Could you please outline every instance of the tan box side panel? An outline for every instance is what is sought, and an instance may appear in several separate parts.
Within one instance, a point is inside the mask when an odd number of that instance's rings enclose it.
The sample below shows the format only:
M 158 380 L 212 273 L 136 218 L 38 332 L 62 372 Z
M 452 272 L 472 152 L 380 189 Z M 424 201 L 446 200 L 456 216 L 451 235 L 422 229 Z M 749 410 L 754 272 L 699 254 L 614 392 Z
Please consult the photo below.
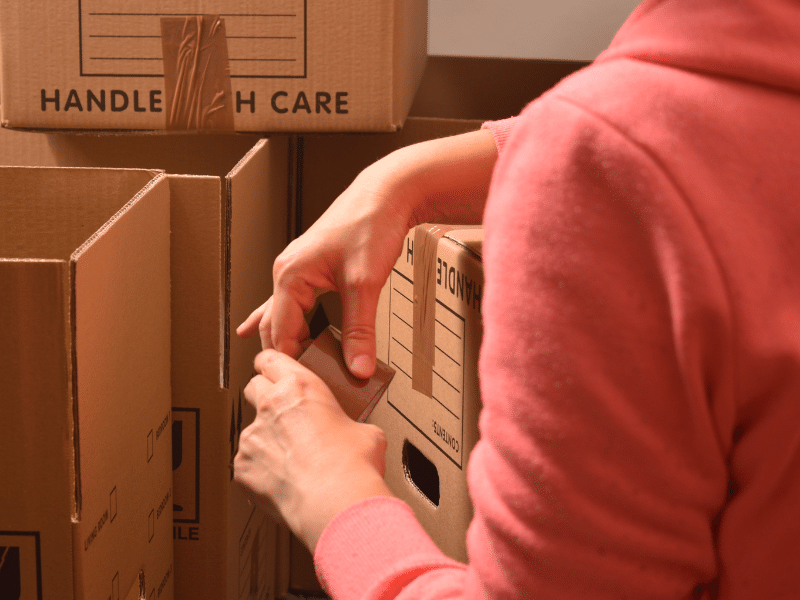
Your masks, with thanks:
M 393 122 L 402 124 L 409 112 L 424 73 L 427 60 L 428 2 L 416 2 L 408 0 L 402 0 L 395 3 L 393 65 L 392 69 L 393 79 Z
M 287 184 L 288 164 L 288 139 L 283 136 L 275 136 L 258 143 L 231 173 L 227 180 L 230 209 L 230 279 L 231 383 L 247 383 L 252 371 L 252 362 L 261 347 L 257 337 L 244 340 L 235 335 L 235 328 L 257 307 L 267 300 L 272 292 L 272 263 L 287 244 L 288 192 Z
M 0 238 L 0 256 L 11 258 L 56 258 L 64 260 L 109 219 L 152 178 L 153 174 L 145 171 L 131 171 L 123 178 L 111 171 L 79 169 L 24 168 L 6 167 L 0 169 L 0 183 L 3 189 L 3 205 L 4 223 L 3 234 Z
M 226 411 L 226 396 L 221 389 L 223 312 L 223 269 L 221 186 L 219 177 L 170 175 L 172 245 L 171 250 L 172 280 L 172 368 L 174 517 L 175 569 L 175 586 L 179 594 L 188 597 L 225 597 L 225 583 L 230 575 L 225 570 L 225 529 L 222 523 L 225 512 L 225 494 L 211 492 L 226 484 L 219 478 L 228 473 L 227 463 L 230 453 L 227 424 L 230 416 Z
M 288 139 L 278 136 L 260 142 L 240 162 L 227 178 L 230 227 L 230 284 L 229 304 L 230 384 L 231 410 L 235 409 L 237 415 L 236 428 L 237 441 L 242 428 L 252 422 L 254 414 L 242 393 L 253 372 L 253 360 L 261 348 L 258 336 L 245 341 L 235 334 L 235 328 L 272 294 L 272 263 L 286 244 L 288 209 Z M 243 589 L 260 590 L 270 598 L 274 598 L 275 580 L 276 525 L 259 511 L 250 507 L 242 490 L 235 483 L 228 483 L 228 527 L 231 532 L 243 532 L 238 541 L 229 535 L 228 571 L 239 574 L 239 581 L 230 581 L 238 585 L 235 597 L 229 589 L 229 598 L 240 597 Z M 262 581 L 252 581 L 254 576 L 265 571 Z M 254 568 L 254 560 L 263 563 L 262 569 Z
M 74 542 L 76 593 L 80 598 L 106 598 L 114 589 L 126 593 L 144 570 L 148 593 L 158 587 L 161 599 L 173 597 L 172 560 L 170 337 L 169 189 L 166 177 L 161 175 L 103 229 L 73 255 L 75 318 L 75 348 L 80 448 L 81 520 L 74 526 Z M 138 172 L 115 171 L 121 182 Z M 89 184 L 85 192 L 90 198 L 95 195 Z
M 40 597 L 71 599 L 73 591 L 71 543 L 71 520 L 73 502 L 72 469 L 72 415 L 68 381 L 68 307 L 63 286 L 68 279 L 66 261 L 9 261 L 0 259 L 0 423 L 0 541 L 0 546 L 16 549 L 21 587 L 34 596 L 41 582 Z M 54 576 L 41 577 L 43 572 Z

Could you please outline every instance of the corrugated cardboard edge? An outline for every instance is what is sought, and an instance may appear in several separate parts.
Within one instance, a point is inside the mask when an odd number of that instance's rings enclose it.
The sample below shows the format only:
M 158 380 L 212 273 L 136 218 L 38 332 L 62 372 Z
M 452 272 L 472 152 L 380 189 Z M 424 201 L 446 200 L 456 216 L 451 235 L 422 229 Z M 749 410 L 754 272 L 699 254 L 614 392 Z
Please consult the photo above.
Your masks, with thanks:
M 392 86 L 392 96 L 391 119 L 398 129 L 402 127 L 408 115 L 423 76 L 427 62 L 428 3 L 417 0 L 397 0 L 394 5 L 393 43 Z
M 259 140 L 228 174 L 225 179 L 226 191 L 226 307 L 226 384 L 231 400 L 240 401 L 244 388 L 253 374 L 253 360 L 261 349 L 259 336 L 244 340 L 232 333 L 231 321 L 235 325 L 244 320 L 256 306 L 262 303 L 272 292 L 272 261 L 287 244 L 287 200 L 288 140 L 286 136 L 277 135 Z M 274 594 L 276 560 L 274 555 L 276 542 L 276 524 L 259 510 L 251 507 L 247 512 L 252 519 L 263 520 L 258 527 L 265 537 L 259 551 L 265 563 L 264 568 L 263 593 Z M 248 526 L 243 518 L 248 507 L 247 500 L 241 488 L 231 483 L 226 490 L 227 502 L 224 515 L 218 515 L 232 532 L 241 532 Z M 241 426 L 237 423 L 238 432 L 253 420 L 254 410 L 246 401 L 241 400 L 242 409 Z M 228 554 L 228 571 L 233 574 L 237 573 L 237 565 L 231 562 L 240 549 L 235 544 Z
M 262 150 L 269 140 L 262 138 L 238 162 L 225 178 L 225 201 L 222 206 L 223 210 L 222 221 L 224 225 L 223 259 L 224 289 L 224 320 L 221 344 L 222 367 L 221 371 L 222 375 L 221 387 L 227 390 L 230 386 L 231 319 L 232 271 L 232 247 L 231 243 L 233 199 L 233 180 L 258 153 Z
M 78 405 L 78 386 L 77 365 L 78 361 L 76 345 L 77 336 L 76 327 L 76 282 L 77 262 L 81 255 L 136 203 L 160 181 L 166 180 L 166 175 L 162 172 L 153 170 L 152 173 L 154 177 L 130 200 L 77 249 L 73 252 L 70 258 L 70 324 L 71 379 L 73 415 L 73 443 L 75 460 L 74 464 L 75 482 L 75 509 L 73 521 L 80 521 L 82 501 L 81 494 L 80 452 L 80 439 Z
M 448 232 L 444 237 L 463 248 L 475 257 L 477 260 L 482 261 L 482 253 L 483 235 L 484 231 L 482 227 L 466 227 L 462 229 L 460 228 Z

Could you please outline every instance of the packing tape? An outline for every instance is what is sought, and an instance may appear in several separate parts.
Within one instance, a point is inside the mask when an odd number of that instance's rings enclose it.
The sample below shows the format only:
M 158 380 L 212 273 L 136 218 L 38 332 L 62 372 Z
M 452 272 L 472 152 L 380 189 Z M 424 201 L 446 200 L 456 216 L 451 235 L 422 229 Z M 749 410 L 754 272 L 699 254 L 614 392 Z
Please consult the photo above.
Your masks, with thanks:
M 376 372 L 369 380 L 360 379 L 351 374 L 344 361 L 340 331 L 329 325 L 301 355 L 298 361 L 319 376 L 331 390 L 347 415 L 355 421 L 364 422 L 388 387 L 395 373 L 393 369 L 380 360 L 377 361 Z
M 234 131 L 234 117 L 226 34 L 224 19 L 216 15 L 199 15 L 187 17 L 161 17 L 161 35 L 165 86 L 167 130 L 218 131 Z
M 413 302 L 412 375 L 412 389 L 431 397 L 433 372 L 435 357 L 435 328 L 436 274 L 438 247 L 439 240 L 455 227 L 435 224 L 424 224 L 416 227 L 414 234 L 413 287 Z

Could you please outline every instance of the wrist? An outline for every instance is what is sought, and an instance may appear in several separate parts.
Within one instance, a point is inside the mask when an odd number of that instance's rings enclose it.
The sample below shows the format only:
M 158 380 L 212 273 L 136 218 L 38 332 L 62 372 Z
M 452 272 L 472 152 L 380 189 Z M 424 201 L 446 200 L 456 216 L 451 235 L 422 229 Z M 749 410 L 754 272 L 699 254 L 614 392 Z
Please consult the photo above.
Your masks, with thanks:
M 317 495 L 316 499 L 308 503 L 303 515 L 295 528 L 295 532 L 313 555 L 317 544 L 325 528 L 339 513 L 360 502 L 369 498 L 383 496 L 393 497 L 394 496 L 379 473 L 370 473 L 369 475 L 359 476 L 356 481 L 341 482 L 333 489 L 328 489 L 325 493 Z

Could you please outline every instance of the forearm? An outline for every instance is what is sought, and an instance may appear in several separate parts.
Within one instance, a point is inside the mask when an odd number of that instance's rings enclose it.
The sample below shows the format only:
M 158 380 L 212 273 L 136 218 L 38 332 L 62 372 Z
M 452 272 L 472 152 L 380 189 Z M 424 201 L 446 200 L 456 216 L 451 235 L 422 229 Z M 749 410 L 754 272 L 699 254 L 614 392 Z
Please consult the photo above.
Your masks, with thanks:
M 407 219 L 409 227 L 425 222 L 476 224 L 481 222 L 493 170 L 497 157 L 497 148 L 491 132 L 486 129 L 423 142 L 402 148 L 385 157 L 364 171 L 360 176 L 368 179 L 374 177 L 392 178 L 401 191 L 396 197 L 400 205 L 397 209 Z

